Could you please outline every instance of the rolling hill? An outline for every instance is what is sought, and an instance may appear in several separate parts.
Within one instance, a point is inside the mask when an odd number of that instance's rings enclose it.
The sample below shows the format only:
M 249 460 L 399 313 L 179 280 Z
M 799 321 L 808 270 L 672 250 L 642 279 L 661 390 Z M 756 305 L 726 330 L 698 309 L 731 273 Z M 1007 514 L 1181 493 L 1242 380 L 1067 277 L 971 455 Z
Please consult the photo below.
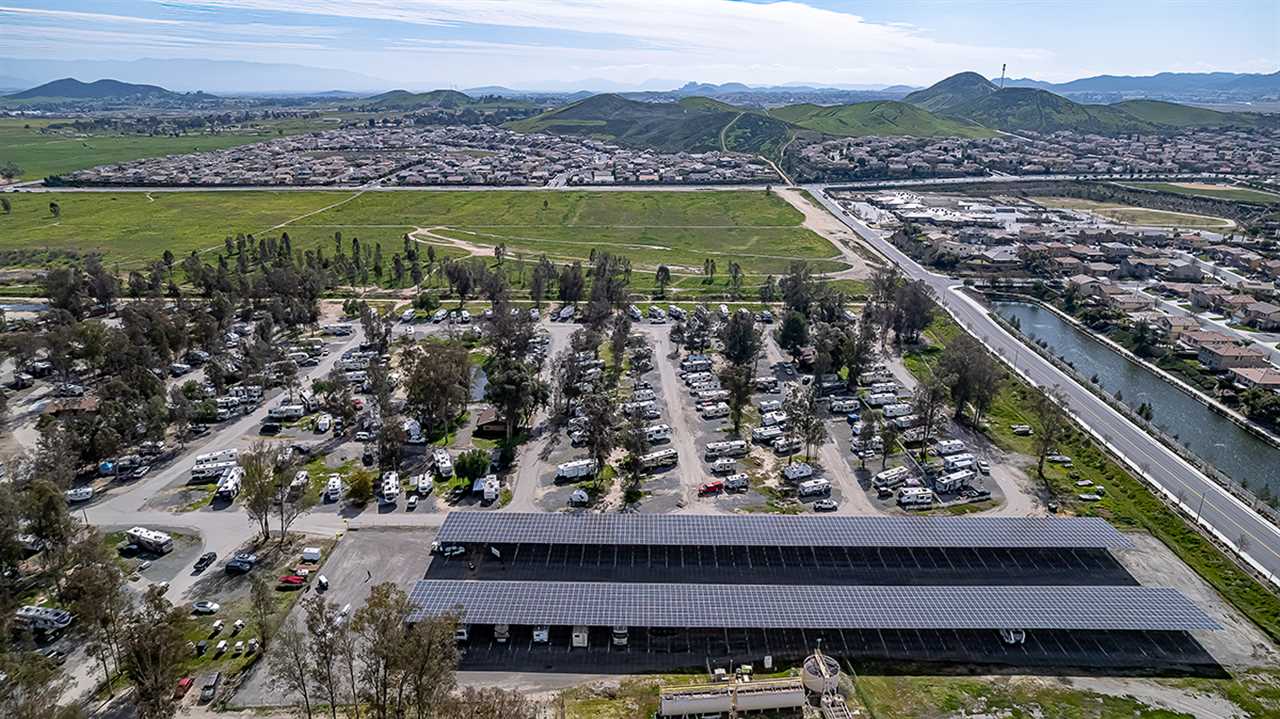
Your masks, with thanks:
M 414 93 L 401 89 L 387 92 L 367 98 L 365 102 L 366 109 L 379 110 L 406 110 L 427 107 L 433 107 L 449 109 L 476 103 L 473 98 L 463 93 L 452 90 L 437 90 L 421 93 Z
M 1155 100 L 1129 100 L 1109 105 L 1131 115 L 1151 123 L 1173 127 L 1280 127 L 1280 116 L 1259 113 L 1225 112 Z
M 955 136 L 964 137 L 985 137 L 995 135 L 994 131 L 966 122 L 938 116 L 913 105 L 895 101 L 874 101 L 849 105 L 823 106 L 806 104 L 788 106 L 771 110 L 770 114 L 793 125 L 825 134 L 838 136 L 901 135 L 921 137 Z
M 1106 105 L 1084 105 L 1047 91 L 1033 88 L 1007 88 L 949 108 L 944 112 L 948 116 L 970 120 L 986 127 L 1011 131 L 1028 130 L 1045 133 L 1067 130 L 1104 134 L 1128 132 L 1156 131 L 1160 129 L 1156 124 L 1127 113 L 1122 109 Z
M 905 102 L 932 112 L 944 112 L 957 106 L 981 99 L 997 92 L 997 87 L 987 79 L 975 72 L 963 72 L 947 78 L 927 88 L 909 94 L 904 98 Z
M 56 99 L 87 100 L 103 100 L 145 98 L 176 98 L 184 96 L 155 85 L 133 84 L 111 79 L 101 79 L 90 83 L 86 83 L 73 78 L 66 78 L 46 83 L 6 97 L 11 100 Z

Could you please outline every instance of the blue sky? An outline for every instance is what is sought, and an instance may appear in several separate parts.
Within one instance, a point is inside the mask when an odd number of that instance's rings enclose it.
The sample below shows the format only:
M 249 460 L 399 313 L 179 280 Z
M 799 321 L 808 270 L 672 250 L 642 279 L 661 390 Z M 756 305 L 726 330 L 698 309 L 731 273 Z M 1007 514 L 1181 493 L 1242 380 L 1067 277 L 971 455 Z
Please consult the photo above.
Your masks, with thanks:
M 1275 0 L 1131 0 L 1050 2 L 1037 0 L 943 0 L 778 2 L 719 0 L 0 0 L 0 55 L 23 58 L 96 59 L 179 58 L 279 62 L 348 70 L 414 89 L 498 84 L 526 88 L 562 88 L 590 78 L 605 78 L 626 85 L 696 81 L 714 82 L 926 85 L 962 69 L 995 76 L 1006 62 L 1011 76 L 1060 81 L 1098 74 L 1148 74 L 1161 71 L 1273 72 L 1280 68 L 1280 3 Z

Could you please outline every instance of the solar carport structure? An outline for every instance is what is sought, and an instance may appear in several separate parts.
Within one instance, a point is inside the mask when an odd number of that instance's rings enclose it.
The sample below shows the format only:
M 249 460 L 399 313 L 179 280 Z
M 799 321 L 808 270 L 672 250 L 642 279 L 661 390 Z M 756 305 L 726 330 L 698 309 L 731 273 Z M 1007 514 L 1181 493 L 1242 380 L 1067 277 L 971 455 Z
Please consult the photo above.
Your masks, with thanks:
M 1003 664 L 1024 667 L 1101 667 L 1155 671 L 1217 665 L 1189 633 L 1220 627 L 1177 590 L 1139 586 L 1110 553 L 1133 546 L 1117 529 L 1099 518 L 761 516 L 757 515 L 525 514 L 457 512 L 449 514 L 436 536 L 440 547 L 463 547 L 462 554 L 436 557 L 410 594 L 418 617 L 457 610 L 471 629 L 464 664 L 472 669 L 507 668 L 524 663 L 556 671 L 653 670 L 723 661 L 801 658 L 821 642 L 824 650 L 851 658 L 917 662 Z M 612 627 L 627 627 L 628 641 L 613 642 Z M 589 635 L 588 648 L 570 648 L 584 631 Z M 547 641 L 533 641 L 535 627 L 547 631 Z
M 1128 539 L 1101 518 L 967 517 L 884 517 L 733 515 L 720 516 L 562 513 L 520 514 L 457 512 L 448 514 L 436 538 L 441 545 L 466 547 L 483 560 L 475 570 L 464 571 L 465 562 L 434 562 L 427 578 L 478 578 L 658 582 L 808 584 L 1134 584 L 1110 552 L 1132 547 Z

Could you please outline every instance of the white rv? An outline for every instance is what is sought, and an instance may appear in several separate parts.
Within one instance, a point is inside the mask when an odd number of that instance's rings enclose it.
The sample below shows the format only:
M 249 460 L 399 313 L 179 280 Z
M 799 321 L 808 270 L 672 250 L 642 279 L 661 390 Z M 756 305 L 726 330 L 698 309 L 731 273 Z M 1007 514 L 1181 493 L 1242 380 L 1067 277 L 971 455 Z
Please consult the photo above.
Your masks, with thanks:
M 750 448 L 747 442 L 743 440 L 731 440 L 727 441 L 713 442 L 707 444 L 705 452 L 707 457 L 713 458 L 718 457 L 734 457 L 746 455 Z
M 973 468 L 976 460 L 973 454 L 969 453 L 962 453 L 949 456 L 944 460 L 944 470 L 949 473 Z
M 654 442 L 665 441 L 671 439 L 673 432 L 672 428 L 666 424 L 657 424 L 646 427 L 644 430 L 647 441 Z
M 956 454 L 964 451 L 965 447 L 963 441 L 953 439 L 943 440 L 938 442 L 935 448 L 935 452 L 939 455 L 944 456 Z
M 933 491 L 927 488 L 919 487 L 909 487 L 900 490 L 897 501 L 899 505 L 904 507 L 923 506 L 928 506 L 934 503 L 934 495 Z
M 676 450 L 672 448 L 668 448 L 649 453 L 641 456 L 640 461 L 642 467 L 649 469 L 678 464 L 678 454 Z
M 776 425 L 781 426 L 787 424 L 788 420 L 787 413 L 780 411 L 774 411 L 763 414 L 761 418 L 762 424 L 767 427 Z
M 564 463 L 557 466 L 556 475 L 556 479 L 576 479 L 593 476 L 596 472 L 596 461 L 591 458 L 587 458 Z
M 443 477 L 451 477 L 453 474 L 453 466 L 451 458 L 447 450 L 441 448 L 433 451 L 433 462 L 438 473 Z
M 829 494 L 831 489 L 830 481 L 820 478 L 800 482 L 798 489 L 798 494 L 802 497 L 816 496 Z

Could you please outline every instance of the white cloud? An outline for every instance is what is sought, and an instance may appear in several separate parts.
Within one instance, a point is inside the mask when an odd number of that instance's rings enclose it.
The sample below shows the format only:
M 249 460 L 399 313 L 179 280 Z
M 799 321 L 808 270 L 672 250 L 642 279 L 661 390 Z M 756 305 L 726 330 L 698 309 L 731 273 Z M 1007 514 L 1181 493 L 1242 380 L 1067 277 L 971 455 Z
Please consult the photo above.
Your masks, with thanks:
M 584 62 L 592 57 L 620 72 L 648 72 L 719 81 L 778 82 L 800 79 L 819 79 L 835 82 L 920 80 L 971 68 L 989 73 L 1003 61 L 1029 62 L 1044 59 L 1048 54 L 1038 49 L 982 47 L 938 40 L 911 26 L 868 22 L 859 16 L 813 7 L 797 2 L 751 3 L 722 0 L 307 0 L 167 0 L 166 4 L 207 10 L 252 11 L 387 21 L 432 28 L 433 37 L 448 27 L 472 37 L 487 26 L 496 37 L 506 28 L 596 35 L 591 45 L 607 45 L 612 37 L 618 49 L 546 47 L 498 42 L 489 49 L 496 59 L 514 56 L 528 57 L 535 64 L 507 70 L 547 72 L 564 66 L 565 52 Z M 437 57 L 448 45 L 429 39 L 415 42 L 410 29 L 405 40 L 395 46 Z M 481 45 L 457 45 L 452 51 L 472 55 L 485 53 Z M 758 68 L 762 75 L 744 74 L 745 68 Z M 550 45 L 581 44 L 551 41 Z
M 0 15 L 14 15 L 35 18 L 46 18 L 55 20 L 118 23 L 152 25 L 184 25 L 183 21 L 159 18 L 119 15 L 87 12 L 18 7 L 0 6 Z

